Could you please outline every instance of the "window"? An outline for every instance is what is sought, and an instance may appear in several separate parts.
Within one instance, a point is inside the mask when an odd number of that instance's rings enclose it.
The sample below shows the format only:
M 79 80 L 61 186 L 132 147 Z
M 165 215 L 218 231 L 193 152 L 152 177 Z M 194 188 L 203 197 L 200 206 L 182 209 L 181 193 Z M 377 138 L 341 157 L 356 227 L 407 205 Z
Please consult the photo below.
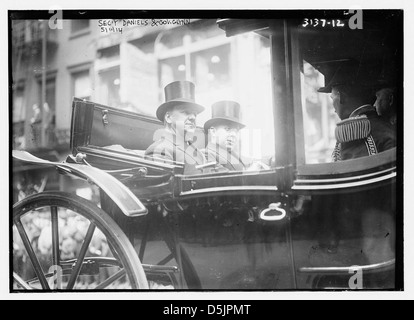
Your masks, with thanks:
M 54 77 L 46 80 L 45 101 L 47 104 L 46 110 L 48 110 L 48 115 L 45 120 L 46 121 L 50 124 L 54 125 L 55 124 L 55 120 L 56 92 L 56 80 Z M 41 81 L 38 81 L 39 95 L 39 105 L 41 104 L 42 86 L 41 88 L 42 84 Z
M 24 91 L 24 85 L 17 85 L 13 93 L 13 125 L 13 149 L 20 149 L 25 147 L 25 140 L 24 136 L 25 130 L 25 118 L 26 112 L 25 108 Z
M 42 144 L 51 147 L 56 142 L 55 129 L 55 122 L 56 112 L 55 114 L 56 106 L 56 78 L 49 75 L 46 80 L 45 87 L 45 103 L 41 109 L 41 117 L 42 127 L 44 131 L 43 136 L 44 136 Z M 42 80 L 38 79 L 38 105 L 39 107 L 42 106 Z
M 122 109 L 152 116 L 154 115 L 154 107 L 158 102 L 158 85 L 157 60 L 153 52 L 154 43 L 155 37 L 145 37 L 139 41 L 123 42 L 120 46 L 119 54 L 120 58 L 119 65 L 112 64 L 114 69 L 118 68 L 120 77 L 113 80 L 119 84 L 114 94 L 119 96 L 114 99 L 117 103 L 120 99 L 120 104 L 114 106 Z
M 17 85 L 13 93 L 13 123 L 24 121 L 26 113 L 24 102 L 24 86 L 22 85 Z
M 73 90 L 73 96 L 77 97 L 78 98 L 89 100 L 91 99 L 91 83 L 89 71 L 90 70 L 87 70 L 78 72 L 72 74 Z
M 99 99 L 101 103 L 113 107 L 119 107 L 121 102 L 120 97 L 120 84 L 121 86 L 120 77 L 120 67 L 115 67 L 110 69 L 100 71 L 98 75 L 98 89 Z
M 101 49 L 97 52 L 97 59 L 95 62 L 95 68 L 97 72 L 97 82 L 96 86 L 97 94 L 97 101 L 103 104 L 113 107 L 120 107 L 120 101 L 121 103 L 120 94 L 121 79 L 120 70 L 120 45 L 116 45 Z
M 84 19 L 82 20 L 71 20 L 71 34 L 78 34 L 89 29 L 90 27 L 90 20 Z
M 97 53 L 97 57 L 99 61 L 100 64 L 104 64 L 109 63 L 116 61 L 118 61 L 120 56 L 120 46 L 118 45 L 114 46 L 113 46 L 99 50 Z
M 230 78 L 230 46 L 228 43 L 227 45 L 219 46 L 200 51 L 195 52 L 191 54 L 191 60 L 192 72 L 191 76 L 197 83 L 200 90 L 205 91 L 212 88 L 219 89 L 228 85 Z
M 185 62 L 185 58 L 182 54 L 182 56 L 169 58 L 168 59 L 160 60 L 159 64 L 160 66 L 161 80 L 162 88 L 169 83 L 175 81 L 181 81 L 187 79 L 187 74 L 189 67 L 187 69 Z

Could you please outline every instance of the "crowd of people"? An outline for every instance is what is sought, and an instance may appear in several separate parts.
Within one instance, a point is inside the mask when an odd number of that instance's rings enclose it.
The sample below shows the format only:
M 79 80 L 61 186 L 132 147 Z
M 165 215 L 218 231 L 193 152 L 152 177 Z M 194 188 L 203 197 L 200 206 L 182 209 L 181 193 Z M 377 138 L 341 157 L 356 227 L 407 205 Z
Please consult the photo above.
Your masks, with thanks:
M 47 273 L 52 266 L 52 230 L 50 216 L 50 212 L 45 208 L 44 210 L 40 209 L 25 215 L 22 219 L 22 223 L 35 253 L 44 272 Z M 90 224 L 86 219 L 70 210 L 60 208 L 58 213 L 60 260 L 65 261 L 77 258 L 88 228 Z M 37 278 L 26 249 L 18 232 L 15 226 L 13 228 L 13 270 L 24 279 L 28 280 Z M 106 238 L 100 230 L 96 228 L 94 235 L 88 248 L 87 257 L 107 257 L 112 256 Z M 93 285 L 93 283 L 108 275 L 103 269 L 102 274 L 95 276 L 81 276 L 77 287 L 84 288 Z

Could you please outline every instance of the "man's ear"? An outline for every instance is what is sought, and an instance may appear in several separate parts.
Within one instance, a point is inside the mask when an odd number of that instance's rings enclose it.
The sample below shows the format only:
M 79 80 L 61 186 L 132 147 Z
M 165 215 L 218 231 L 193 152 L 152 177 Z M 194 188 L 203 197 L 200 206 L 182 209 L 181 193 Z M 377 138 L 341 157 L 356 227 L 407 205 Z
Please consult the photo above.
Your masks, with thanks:
M 341 104 L 345 104 L 347 100 L 347 98 L 346 94 L 340 91 L 338 92 L 339 98 L 339 103 Z
M 394 95 L 392 92 L 389 96 L 389 105 L 392 106 L 394 101 Z
M 211 139 L 215 139 L 216 135 L 216 129 L 214 127 L 210 127 L 208 130 L 208 135 L 210 138 Z
M 164 117 L 164 121 L 169 124 L 173 123 L 172 122 L 171 115 L 169 112 L 166 112 Z

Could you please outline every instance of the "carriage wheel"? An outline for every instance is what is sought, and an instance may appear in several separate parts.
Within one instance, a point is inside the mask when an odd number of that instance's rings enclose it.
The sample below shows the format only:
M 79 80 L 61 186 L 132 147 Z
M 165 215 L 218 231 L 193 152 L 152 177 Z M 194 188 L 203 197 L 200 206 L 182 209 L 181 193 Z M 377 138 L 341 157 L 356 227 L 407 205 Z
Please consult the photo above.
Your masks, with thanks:
M 101 209 L 92 203 L 78 196 L 62 192 L 44 192 L 27 197 L 13 206 L 13 289 L 64 290 L 95 289 L 148 289 L 148 283 L 141 263 L 132 245 L 120 227 Z

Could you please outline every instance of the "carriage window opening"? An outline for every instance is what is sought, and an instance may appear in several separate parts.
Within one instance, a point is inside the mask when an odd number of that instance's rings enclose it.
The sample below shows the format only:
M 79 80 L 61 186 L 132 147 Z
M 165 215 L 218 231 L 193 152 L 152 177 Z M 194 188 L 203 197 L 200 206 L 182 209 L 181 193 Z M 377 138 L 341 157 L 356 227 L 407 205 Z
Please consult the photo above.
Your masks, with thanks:
M 375 95 L 374 87 L 378 78 L 370 74 L 368 66 L 355 64 L 352 60 L 344 60 L 332 61 L 311 64 L 303 60 L 301 76 L 302 108 L 303 121 L 305 162 L 307 164 L 328 163 L 375 155 L 390 149 L 396 146 L 395 128 L 388 124 L 384 117 L 379 117 L 376 108 L 374 107 Z M 331 83 L 354 76 L 354 74 L 362 74 L 357 80 L 359 85 L 350 84 L 331 87 Z M 325 74 L 332 74 L 326 81 Z M 336 77 L 332 81 L 333 73 Z
M 240 153 L 245 157 L 264 160 L 268 163 L 274 154 L 274 137 L 272 99 L 270 67 L 270 41 L 254 33 L 243 34 L 232 37 L 226 37 L 224 33 L 216 24 L 215 19 L 194 22 L 190 26 L 184 26 L 166 31 L 158 37 L 158 42 L 155 43 L 155 52 L 159 60 L 159 89 L 159 103 L 164 102 L 164 88 L 169 82 L 180 80 L 189 80 L 195 84 L 196 101 L 205 107 L 205 111 L 197 115 L 197 125 L 202 126 L 212 115 L 212 105 L 216 102 L 222 100 L 230 100 L 237 101 L 241 106 L 241 118 L 246 127 L 240 131 Z
M 393 34 L 401 26 L 390 21 L 398 16 L 392 18 L 377 21 L 356 32 L 351 32 L 347 29 L 304 29 L 299 26 L 296 42 L 301 73 L 302 106 L 297 105 L 297 111 L 302 111 L 303 131 L 303 146 L 298 147 L 298 164 L 311 164 L 335 162 L 371 156 L 384 152 L 396 146 L 396 129 L 394 119 L 390 116 L 377 117 L 379 112 L 374 105 L 376 98 L 375 93 L 381 88 L 392 86 L 401 87 L 400 72 L 402 64 L 400 39 Z M 372 158 L 366 158 L 368 163 Z

